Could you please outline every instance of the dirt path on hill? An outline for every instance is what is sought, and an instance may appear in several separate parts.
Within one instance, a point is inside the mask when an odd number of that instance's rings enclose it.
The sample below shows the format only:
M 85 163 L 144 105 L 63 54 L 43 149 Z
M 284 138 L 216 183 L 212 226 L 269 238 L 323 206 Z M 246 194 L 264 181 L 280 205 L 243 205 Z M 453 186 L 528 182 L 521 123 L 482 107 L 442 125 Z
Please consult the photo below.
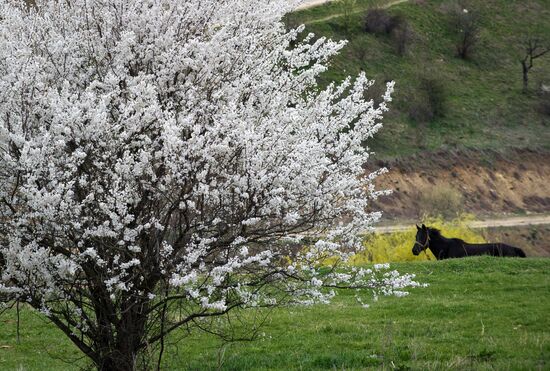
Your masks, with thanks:
M 306 1 L 295 9 L 300 10 L 309 8 L 322 5 L 329 2 L 333 2 L 335 0 L 308 0 L 310 1 Z M 387 8 L 397 4 L 405 2 L 410 0 L 393 0 L 395 1 L 391 1 L 383 7 Z
M 335 0 L 309 0 L 304 3 L 296 8 L 296 10 L 301 10 L 321 5 Z M 315 23 L 324 21 L 332 19 L 343 15 L 341 14 L 335 14 L 322 18 L 316 19 L 306 23 Z M 382 8 L 386 9 L 399 4 L 409 1 L 410 0 L 393 0 L 384 5 Z M 364 9 L 360 10 L 352 12 L 354 13 L 364 12 Z
M 306 1 L 297 7 L 296 10 L 300 10 L 309 8 L 322 5 L 323 4 L 333 1 L 334 0 L 308 0 L 310 1 Z
M 519 227 L 537 225 L 550 225 L 550 215 L 534 215 L 530 216 L 518 216 L 506 218 L 500 218 L 481 220 L 473 221 L 467 225 L 475 229 L 483 228 L 506 227 Z M 411 222 L 407 224 L 402 223 L 391 225 L 384 225 L 375 227 L 375 232 L 380 233 L 389 233 L 403 231 L 411 228 L 415 222 Z

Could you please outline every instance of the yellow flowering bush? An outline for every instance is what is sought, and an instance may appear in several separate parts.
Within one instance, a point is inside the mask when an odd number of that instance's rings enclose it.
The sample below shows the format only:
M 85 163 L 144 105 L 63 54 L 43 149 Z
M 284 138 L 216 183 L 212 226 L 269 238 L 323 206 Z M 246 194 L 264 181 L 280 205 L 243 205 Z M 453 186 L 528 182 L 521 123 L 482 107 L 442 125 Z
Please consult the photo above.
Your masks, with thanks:
M 417 256 L 412 255 L 412 248 L 414 244 L 417 231 L 415 225 L 411 225 L 411 228 L 403 232 L 383 233 L 375 233 L 365 236 L 364 241 L 365 250 L 355 255 L 350 262 L 354 265 L 361 265 L 369 263 L 436 260 L 430 250 Z M 427 218 L 422 222 L 428 226 L 440 229 L 443 235 L 447 237 L 459 238 L 471 243 L 482 243 L 486 242 L 481 233 L 468 227 L 469 222 L 473 221 L 474 217 L 468 214 L 464 214 L 451 221 L 446 221 L 439 217 L 431 217 Z

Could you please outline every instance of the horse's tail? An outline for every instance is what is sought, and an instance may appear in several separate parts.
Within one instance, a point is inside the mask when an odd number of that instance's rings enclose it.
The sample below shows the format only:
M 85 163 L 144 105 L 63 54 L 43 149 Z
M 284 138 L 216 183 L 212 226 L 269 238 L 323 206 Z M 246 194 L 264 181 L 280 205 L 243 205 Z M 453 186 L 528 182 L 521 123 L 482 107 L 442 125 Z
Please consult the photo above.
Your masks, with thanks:
M 526 256 L 525 252 L 520 248 L 515 247 L 514 249 L 516 254 L 516 256 L 520 257 L 525 258 Z

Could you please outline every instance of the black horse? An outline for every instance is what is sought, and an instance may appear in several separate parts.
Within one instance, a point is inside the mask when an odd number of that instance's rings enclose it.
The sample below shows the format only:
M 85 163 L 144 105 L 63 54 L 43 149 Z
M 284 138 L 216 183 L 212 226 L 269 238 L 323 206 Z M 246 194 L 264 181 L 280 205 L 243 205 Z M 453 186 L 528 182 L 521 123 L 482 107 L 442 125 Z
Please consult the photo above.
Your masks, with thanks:
M 460 258 L 469 256 L 484 255 L 489 255 L 503 257 L 527 257 L 522 249 L 501 243 L 471 244 L 457 238 L 445 238 L 438 229 L 433 228 L 429 228 L 422 224 L 422 227 L 417 226 L 416 240 L 412 250 L 414 255 L 418 255 L 423 251 L 428 248 L 430 249 L 438 260 L 453 258 Z

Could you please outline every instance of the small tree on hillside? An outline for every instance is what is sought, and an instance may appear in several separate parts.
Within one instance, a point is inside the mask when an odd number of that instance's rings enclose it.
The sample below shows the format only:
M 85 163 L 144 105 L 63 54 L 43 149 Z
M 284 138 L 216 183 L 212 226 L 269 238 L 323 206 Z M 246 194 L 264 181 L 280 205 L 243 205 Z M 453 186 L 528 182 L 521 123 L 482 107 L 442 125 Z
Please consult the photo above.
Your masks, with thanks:
M 413 33 L 412 28 L 409 23 L 405 18 L 398 17 L 396 22 L 396 26 L 392 29 L 391 35 L 395 45 L 398 55 L 403 56 L 405 55 L 410 44 L 413 38 Z
M 365 32 L 381 35 L 391 35 L 393 41 L 396 47 L 397 53 L 401 56 L 405 55 L 409 44 L 413 36 L 412 28 L 406 18 L 401 15 L 391 15 L 386 8 L 371 8 L 364 13 L 363 20 L 363 28 Z
M 369 8 L 365 13 L 363 17 L 363 27 L 366 33 L 383 34 L 390 34 L 394 29 L 402 21 L 402 17 L 391 15 L 387 9 L 381 8 Z
M 344 31 L 349 39 L 353 34 L 354 20 L 354 13 L 356 4 L 356 0 L 337 0 L 337 4 L 341 15 L 341 18 L 344 24 Z
M 410 118 L 418 122 L 423 123 L 431 122 L 433 120 L 444 116 L 445 114 L 447 102 L 447 93 L 444 84 L 435 76 L 431 74 L 424 74 L 417 77 L 418 83 L 418 87 L 413 98 L 411 99 L 409 113 Z
M 529 86 L 529 71 L 533 68 L 533 64 L 534 60 L 541 57 L 550 52 L 550 46 L 546 45 L 539 37 L 530 36 L 525 38 L 523 43 L 524 55 L 520 62 L 522 66 L 523 87 L 523 91 L 527 93 Z
M 294 6 L 286 1 L 230 0 L 105 0 L 40 1 L 30 10 L 19 0 L 0 0 L 0 301 L 20 300 L 43 312 L 100 370 L 134 370 L 140 358 L 148 369 L 157 343 L 160 367 L 164 337 L 182 327 L 217 331 L 211 318 L 227 318 L 242 308 L 326 302 L 335 294 L 328 288 L 353 287 L 400 295 L 402 288 L 415 284 L 410 277 L 358 269 L 344 272 L 336 268 L 362 245 L 356 233 L 369 227 L 380 215 L 365 211 L 369 200 L 379 195 L 372 183 L 380 171 L 364 175 L 363 165 L 370 155 L 362 143 L 377 132 L 392 89 L 391 82 L 379 107 L 364 99 L 364 90 L 371 84 L 363 74 L 320 91 L 315 80 L 344 44 L 321 39 L 312 43 L 312 35 L 298 42 L 299 29 L 286 32 L 280 19 Z M 304 249 L 303 236 L 319 236 Z
M 455 45 L 457 56 L 463 59 L 467 59 L 471 57 L 474 49 L 479 40 L 480 29 L 478 15 L 470 9 L 459 6 L 452 8 L 450 16 L 451 27 L 455 35 Z

